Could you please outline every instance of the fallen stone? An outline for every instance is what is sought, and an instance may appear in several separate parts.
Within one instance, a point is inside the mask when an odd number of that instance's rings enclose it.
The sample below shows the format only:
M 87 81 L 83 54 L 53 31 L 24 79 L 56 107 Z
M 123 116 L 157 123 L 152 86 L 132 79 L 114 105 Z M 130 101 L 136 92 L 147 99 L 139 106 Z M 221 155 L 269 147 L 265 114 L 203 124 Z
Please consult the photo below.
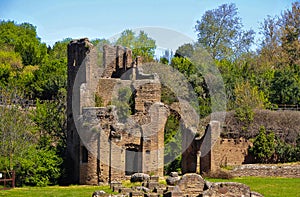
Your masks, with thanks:
M 147 181 L 151 178 L 150 177 L 148 174 L 142 173 L 136 173 L 132 175 L 130 181 L 133 182 L 142 182 Z
M 177 185 L 180 179 L 180 177 L 173 177 L 169 176 L 166 180 L 167 184 L 173 186 Z
M 170 177 L 178 177 L 178 175 L 179 177 L 178 172 L 171 172 L 170 175 Z
M 138 186 L 137 188 L 136 186 L 136 190 L 145 192 L 146 193 L 150 192 L 150 189 L 146 187 L 142 186 Z
M 251 192 L 249 187 L 245 185 L 240 183 L 230 182 L 221 182 L 219 183 L 213 183 L 210 189 L 203 191 L 202 196 L 205 197 L 211 197 L 224 196 L 239 197 L 243 196 L 244 197 L 251 197 Z
M 92 197 L 100 197 L 105 195 L 107 193 L 102 190 L 99 191 L 95 191 L 92 195 Z
M 254 197 L 265 197 L 263 195 L 257 192 L 251 191 L 251 195 L 249 196 Z

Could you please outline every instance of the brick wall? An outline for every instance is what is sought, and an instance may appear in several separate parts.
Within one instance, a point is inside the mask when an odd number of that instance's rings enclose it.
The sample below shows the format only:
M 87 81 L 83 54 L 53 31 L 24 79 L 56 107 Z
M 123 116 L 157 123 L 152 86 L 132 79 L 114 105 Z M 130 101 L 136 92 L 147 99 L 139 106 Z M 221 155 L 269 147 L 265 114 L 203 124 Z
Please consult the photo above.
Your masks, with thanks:
M 248 147 L 253 145 L 250 141 L 243 138 L 237 139 L 230 139 L 218 138 L 218 139 L 213 148 L 214 161 L 216 166 L 234 166 L 241 165 L 246 162 L 251 162 L 246 160 L 248 156 Z

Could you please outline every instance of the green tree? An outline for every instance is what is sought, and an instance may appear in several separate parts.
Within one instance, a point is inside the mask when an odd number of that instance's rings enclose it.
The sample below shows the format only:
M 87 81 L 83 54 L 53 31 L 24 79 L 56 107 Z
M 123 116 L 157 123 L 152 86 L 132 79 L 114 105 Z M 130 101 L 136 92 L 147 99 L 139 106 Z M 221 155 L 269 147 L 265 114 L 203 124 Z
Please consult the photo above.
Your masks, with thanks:
M 275 150 L 275 137 L 274 132 L 270 132 L 267 134 L 265 127 L 262 126 L 259 131 L 259 132 L 258 136 L 254 139 L 253 145 L 249 150 L 249 152 L 253 154 L 258 162 L 267 163 L 270 161 L 272 155 L 274 154 Z
M 66 38 L 61 41 L 56 41 L 52 48 L 48 48 L 48 50 L 49 58 L 55 60 L 55 59 L 58 60 L 63 61 L 61 62 L 66 63 L 67 61 L 67 47 L 70 42 L 73 39 L 71 38 Z
M 235 100 L 234 103 L 235 114 L 238 119 L 242 122 L 246 123 L 246 125 L 252 122 L 254 118 L 254 114 L 253 109 L 261 109 L 265 108 L 265 104 L 269 104 L 267 99 L 262 91 L 259 91 L 257 86 L 252 87 L 248 81 L 247 82 L 240 84 L 236 84 L 234 91 Z
M 16 52 L 20 54 L 22 58 L 22 62 L 25 66 L 28 65 L 38 65 L 44 61 L 47 56 L 47 49 L 46 45 L 40 42 L 40 38 L 37 37 L 36 28 L 32 25 L 28 23 L 16 24 L 11 21 L 0 21 L 0 46 L 8 46 L 12 48 Z
M 192 56 L 194 52 L 194 45 L 190 43 L 186 43 L 188 44 L 185 44 L 181 46 L 177 49 L 175 53 L 175 57 L 192 57 Z
M 113 98 L 112 103 L 112 105 L 116 106 L 117 110 L 117 114 L 120 122 L 125 122 L 126 120 L 129 116 L 130 115 L 134 113 L 133 109 L 134 103 L 134 97 L 133 99 L 134 94 L 132 94 L 131 89 L 126 87 L 123 87 L 119 89 L 117 94 L 115 98 Z
M 12 90 L 0 89 L 1 93 L 0 122 L 0 157 L 4 158 L 5 166 L 8 170 L 13 170 L 13 168 L 16 164 L 16 158 L 21 157 L 29 146 L 37 140 L 37 137 L 35 136 L 36 128 L 33 123 L 28 116 L 29 112 L 25 108 L 24 110 L 20 110 L 22 99 L 20 99 L 20 93 Z
M 299 42 L 300 35 L 300 1 L 297 1 L 293 3 L 292 2 L 292 6 L 291 10 L 286 10 L 282 13 L 280 22 L 281 30 L 281 39 L 284 59 L 285 59 L 287 64 L 291 65 L 291 66 L 295 64 L 300 64 L 300 40 Z
M 18 159 L 19 165 L 16 166 L 17 181 L 17 185 L 45 186 L 57 184 L 61 174 L 61 170 L 62 158 L 59 157 L 55 151 L 50 149 L 44 148 L 38 148 L 34 146 L 30 146 L 24 155 Z
M 21 56 L 17 53 L 9 49 L 5 50 L 0 50 L 0 86 L 5 87 L 10 83 L 12 83 L 18 75 L 21 70 L 22 72 L 23 66 Z
M 66 107 L 63 99 L 55 101 L 45 101 L 44 100 L 42 104 L 38 99 L 36 105 L 36 109 L 32 112 L 31 117 L 32 120 L 38 128 L 39 140 L 38 145 L 43 148 L 60 149 L 56 151 L 61 153 L 66 146 L 66 120 L 65 113 Z
M 300 73 L 295 73 L 295 71 L 289 68 L 285 68 L 285 69 L 276 70 L 274 74 L 274 78 L 273 78 L 270 89 L 270 100 L 272 103 L 279 104 L 290 104 L 294 105 L 300 103 L 300 88 L 299 90 L 300 84 Z
M 126 30 L 121 33 L 121 35 L 116 42 L 117 45 L 121 45 L 128 48 L 132 49 L 133 55 L 134 58 L 138 56 L 142 56 L 143 62 L 149 62 L 154 60 L 154 55 L 156 46 L 155 41 L 147 35 L 144 31 L 140 31 L 138 35 L 136 36 L 134 32 L 131 30 Z
M 164 174 L 170 174 L 170 172 L 175 172 L 173 171 L 180 172 L 181 170 L 181 155 L 182 151 L 181 144 L 181 133 L 179 125 L 179 117 L 174 114 L 171 114 L 168 118 L 165 126 L 164 137 L 164 145 L 165 143 L 164 152 L 164 160 L 165 164 L 164 169 Z
M 234 4 L 224 4 L 215 9 L 206 11 L 202 17 L 200 21 L 198 20 L 195 28 L 198 35 L 198 41 L 211 55 L 214 59 L 218 59 L 220 60 L 226 58 L 233 59 L 245 52 L 248 52 L 253 42 L 254 30 L 243 30 L 243 26 L 241 20 L 238 16 L 238 10 Z
M 176 69 L 185 76 L 188 81 L 192 86 L 194 91 L 197 95 L 198 97 L 199 109 L 197 109 L 199 112 L 201 117 L 204 117 L 208 115 L 211 111 L 210 106 L 210 102 L 209 91 L 207 85 L 203 76 L 201 72 L 203 70 L 198 64 L 198 67 L 187 58 L 183 57 L 173 57 L 171 61 L 171 66 Z
M 268 16 L 261 25 L 261 33 L 263 36 L 263 38 L 259 52 L 260 52 L 260 59 L 261 63 L 268 65 L 269 67 L 280 68 L 290 67 L 295 65 L 299 65 L 300 61 L 300 44 L 299 40 L 300 34 L 300 3 L 296 1 L 297 2 L 292 3 L 292 8 L 287 10 L 283 11 L 281 15 L 273 17 Z
M 57 100 L 61 97 L 64 97 L 66 94 L 67 72 L 67 65 L 65 61 L 65 60 L 54 59 L 46 62 L 39 66 L 39 70 L 38 68 L 34 73 L 34 80 L 32 81 L 31 90 L 33 99 L 40 98 L 38 99 L 45 100 Z

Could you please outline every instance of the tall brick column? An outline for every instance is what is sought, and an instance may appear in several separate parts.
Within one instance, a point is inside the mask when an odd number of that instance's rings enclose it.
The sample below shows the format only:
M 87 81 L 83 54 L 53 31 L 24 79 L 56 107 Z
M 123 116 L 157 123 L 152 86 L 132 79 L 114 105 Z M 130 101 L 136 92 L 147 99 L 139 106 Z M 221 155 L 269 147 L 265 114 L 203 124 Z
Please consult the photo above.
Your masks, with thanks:
M 77 92 L 73 92 L 73 86 L 74 86 L 76 75 L 78 71 L 80 66 L 83 62 L 88 53 L 90 48 L 87 46 L 91 45 L 88 40 L 89 39 L 83 38 L 85 39 L 73 40 L 69 43 L 67 51 L 68 53 L 68 70 L 67 93 L 67 142 L 66 165 L 66 170 L 67 176 L 65 180 L 67 184 L 79 184 L 79 172 L 80 166 L 79 168 L 80 160 L 79 162 L 80 156 L 79 158 L 80 152 L 80 138 L 76 129 L 73 111 L 80 112 L 80 106 L 75 106 L 79 109 L 72 109 L 72 99 L 79 103 L 80 101 L 80 94 L 79 89 L 74 89 Z M 73 95 L 76 95 L 76 98 L 73 98 Z

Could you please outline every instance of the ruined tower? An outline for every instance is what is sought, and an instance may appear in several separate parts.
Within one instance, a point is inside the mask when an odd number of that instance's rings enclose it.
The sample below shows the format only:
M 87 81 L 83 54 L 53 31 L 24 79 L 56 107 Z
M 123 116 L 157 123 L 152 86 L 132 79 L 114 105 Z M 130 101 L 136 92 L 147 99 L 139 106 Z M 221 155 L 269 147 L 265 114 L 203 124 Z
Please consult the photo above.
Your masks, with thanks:
M 168 114 L 167 108 L 160 102 L 161 90 L 161 85 L 156 75 L 144 75 L 138 67 L 141 63 L 140 58 L 132 59 L 132 53 L 130 49 L 119 46 L 111 46 L 107 45 L 103 46 L 103 53 L 100 54 L 92 44 L 86 39 L 72 40 L 68 46 L 68 80 L 67 103 L 67 133 L 68 177 L 70 183 L 91 184 L 96 185 L 102 182 L 109 182 L 124 179 L 128 176 L 136 172 L 152 173 L 159 176 L 163 176 L 164 142 L 164 128 Z M 131 92 L 130 103 L 120 103 L 118 96 L 127 91 Z M 125 118 L 118 112 L 128 105 L 131 109 L 129 114 L 127 113 Z

